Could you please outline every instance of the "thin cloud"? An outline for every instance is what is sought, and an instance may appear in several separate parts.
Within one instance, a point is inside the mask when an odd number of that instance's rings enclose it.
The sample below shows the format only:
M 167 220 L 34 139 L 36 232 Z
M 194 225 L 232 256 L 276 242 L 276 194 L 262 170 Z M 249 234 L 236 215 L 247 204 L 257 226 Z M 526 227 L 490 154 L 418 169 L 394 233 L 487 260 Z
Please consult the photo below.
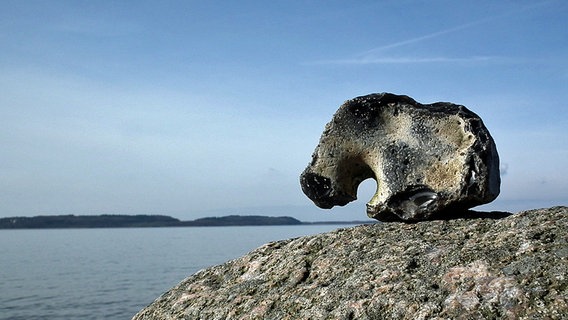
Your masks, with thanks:
M 358 65 L 381 64 L 413 64 L 436 63 L 467 63 L 494 62 L 517 63 L 516 59 L 487 56 L 461 57 L 393 57 L 385 56 L 384 53 L 390 50 L 427 41 L 433 39 L 496 20 L 538 7 L 548 4 L 549 2 L 536 3 L 538 4 L 529 5 L 497 15 L 488 17 L 420 36 L 404 40 L 370 49 L 358 54 L 354 58 L 348 59 L 343 59 L 321 60 L 310 64 L 319 65 L 332 64 L 341 65 Z
M 491 57 L 470 57 L 466 58 L 444 57 L 387 57 L 378 55 L 388 50 L 422 42 L 474 26 L 489 20 L 487 19 L 480 20 L 457 26 L 425 35 L 385 45 L 368 50 L 358 54 L 354 58 L 348 59 L 321 60 L 311 64 L 320 65 L 330 64 L 343 65 L 357 65 L 380 64 L 404 64 L 427 63 L 467 62 L 478 62 L 491 60 Z
M 366 56 L 373 55 L 377 53 L 382 52 L 387 50 L 421 42 L 458 31 L 477 25 L 481 24 L 490 20 L 489 18 L 480 20 L 461 25 L 447 29 L 421 36 L 397 42 L 391 44 L 385 45 L 371 49 L 359 54 L 359 56 Z
M 343 65 L 358 65 L 381 64 L 415 64 L 438 63 L 472 63 L 495 62 L 500 61 L 502 62 L 508 60 L 503 58 L 490 56 L 477 56 L 473 57 L 466 57 L 462 58 L 458 57 L 368 57 L 349 59 L 327 60 L 322 60 L 311 64 L 332 65 L 330 64 Z
M 86 36 L 111 37 L 117 37 L 130 36 L 144 31 L 140 25 L 125 21 L 113 21 L 102 19 L 96 19 L 80 17 L 69 20 L 60 21 L 51 28 L 56 32 L 75 34 Z

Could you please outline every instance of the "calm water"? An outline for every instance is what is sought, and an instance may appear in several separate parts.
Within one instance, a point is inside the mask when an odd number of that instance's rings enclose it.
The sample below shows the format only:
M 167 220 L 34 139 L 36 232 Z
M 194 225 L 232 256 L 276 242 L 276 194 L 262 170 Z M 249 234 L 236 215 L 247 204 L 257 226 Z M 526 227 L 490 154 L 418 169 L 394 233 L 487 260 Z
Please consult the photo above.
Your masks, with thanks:
M 193 228 L 90 229 L 24 230 L 0 230 L 0 319 L 129 319 L 137 312 L 167 290 L 198 270 L 236 258 L 267 242 L 329 231 L 344 226 L 334 225 L 314 226 L 221 227 Z

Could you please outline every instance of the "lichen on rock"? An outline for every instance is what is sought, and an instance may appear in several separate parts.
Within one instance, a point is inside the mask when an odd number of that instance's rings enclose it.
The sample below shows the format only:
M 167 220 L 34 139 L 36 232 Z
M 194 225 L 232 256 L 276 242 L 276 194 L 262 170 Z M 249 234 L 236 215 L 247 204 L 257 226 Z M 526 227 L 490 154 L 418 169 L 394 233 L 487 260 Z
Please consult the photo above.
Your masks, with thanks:
M 428 221 L 413 224 L 399 223 L 381 223 L 341 229 L 328 233 L 269 243 L 242 257 L 194 274 L 164 294 L 134 317 L 135 320 L 176 319 L 413 319 L 564 319 L 568 313 L 568 206 L 526 211 L 500 219 L 463 219 Z
M 300 180 L 302 190 L 318 207 L 329 209 L 336 205 L 343 206 L 357 198 L 357 188 L 362 181 L 371 178 L 377 180 L 377 191 L 367 205 L 367 216 L 383 221 L 417 221 L 433 219 L 493 201 L 500 193 L 499 159 L 494 141 L 480 117 L 464 106 L 448 103 L 419 104 L 410 97 L 386 93 L 358 97 L 344 103 L 326 126 L 312 157 L 312 161 L 301 175 Z

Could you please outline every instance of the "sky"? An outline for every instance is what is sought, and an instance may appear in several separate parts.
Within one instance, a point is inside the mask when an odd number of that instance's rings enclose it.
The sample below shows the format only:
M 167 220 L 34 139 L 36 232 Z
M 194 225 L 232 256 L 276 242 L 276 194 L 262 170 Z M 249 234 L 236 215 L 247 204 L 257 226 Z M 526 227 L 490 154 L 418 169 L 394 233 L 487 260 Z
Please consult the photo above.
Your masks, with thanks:
M 496 142 L 501 162 L 501 193 L 498 199 L 478 210 L 516 211 L 558 205 L 568 205 L 568 21 L 568 2 L 560 0 L 540 1 L 403 1 L 36 1 L 2 0 L 0 8 L 0 217 L 70 214 L 165 214 L 184 220 L 214 215 L 243 214 L 288 215 L 305 221 L 366 220 L 365 203 L 371 198 L 377 183 L 367 179 L 359 189 L 358 200 L 346 206 L 327 210 L 316 208 L 301 190 L 298 177 L 309 162 L 326 123 L 345 100 L 370 93 L 385 92 L 408 95 L 422 103 L 446 101 L 464 105 L 481 116 Z

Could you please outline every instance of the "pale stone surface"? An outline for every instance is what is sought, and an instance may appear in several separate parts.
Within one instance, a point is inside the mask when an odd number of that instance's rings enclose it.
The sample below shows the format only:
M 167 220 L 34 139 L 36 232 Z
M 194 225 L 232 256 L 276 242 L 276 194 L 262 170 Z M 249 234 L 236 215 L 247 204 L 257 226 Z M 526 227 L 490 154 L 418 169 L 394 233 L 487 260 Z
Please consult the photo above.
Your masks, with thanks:
M 189 277 L 137 314 L 133 319 L 363 319 L 566 319 L 568 292 L 568 206 L 528 211 L 498 219 L 464 219 L 429 221 L 412 224 L 396 223 L 364 225 L 312 236 L 270 243 L 263 246 L 238 259 L 199 272 Z
M 300 177 L 302 190 L 317 206 L 328 209 L 336 205 L 343 206 L 357 198 L 357 188 L 362 181 L 371 178 L 377 180 L 377 192 L 367 204 L 367 216 L 383 221 L 418 221 L 446 217 L 448 213 L 454 213 L 493 201 L 498 195 L 500 190 L 499 159 L 494 141 L 480 117 L 463 106 L 450 103 L 421 104 L 406 96 L 383 93 L 358 97 L 344 103 L 326 126 L 319 143 L 312 156 L 312 161 Z

